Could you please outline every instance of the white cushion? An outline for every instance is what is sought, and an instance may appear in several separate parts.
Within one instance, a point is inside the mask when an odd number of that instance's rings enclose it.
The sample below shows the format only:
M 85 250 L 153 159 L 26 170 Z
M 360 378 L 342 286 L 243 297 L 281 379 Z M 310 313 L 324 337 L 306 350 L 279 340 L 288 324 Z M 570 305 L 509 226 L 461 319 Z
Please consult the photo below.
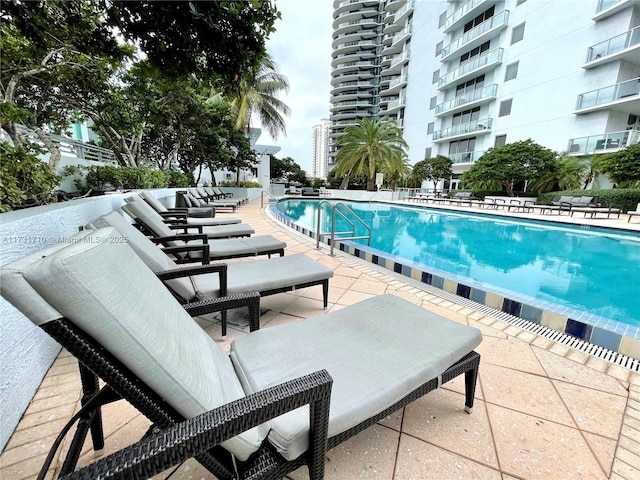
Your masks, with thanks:
M 333 378 L 329 425 L 329 437 L 343 432 L 395 403 L 419 386 L 440 375 L 451 365 L 473 350 L 481 341 L 480 330 L 448 320 L 392 295 L 381 295 L 326 315 L 284 325 L 260 330 L 235 340 L 232 344 L 231 358 L 246 392 L 253 392 L 325 368 Z M 269 440 L 286 459 L 294 459 L 308 449 L 309 407 L 304 407 L 270 421 Z
M 244 396 L 242 387 L 235 374 L 229 359 L 215 343 L 182 308 L 170 293 L 137 256 L 122 237 L 113 229 L 100 229 L 89 234 L 84 242 L 73 244 L 24 269 L 24 277 L 41 295 L 66 317 L 94 338 L 185 417 L 189 418 Z M 224 446 L 241 459 L 245 459 L 258 448 L 264 437 L 264 428 L 255 428 L 226 442 Z

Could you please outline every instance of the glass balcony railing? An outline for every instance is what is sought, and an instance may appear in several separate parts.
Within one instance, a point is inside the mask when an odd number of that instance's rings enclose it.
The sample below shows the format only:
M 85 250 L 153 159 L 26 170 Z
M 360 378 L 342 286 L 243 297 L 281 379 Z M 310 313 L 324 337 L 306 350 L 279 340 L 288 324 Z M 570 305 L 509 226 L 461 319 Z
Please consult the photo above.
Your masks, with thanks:
M 497 84 L 493 84 L 480 89 L 475 90 L 453 98 L 436 106 L 435 111 L 436 115 L 453 109 L 479 100 L 492 98 L 496 97 L 498 85 Z
M 634 45 L 640 44 L 640 26 L 611 38 L 605 41 L 589 47 L 587 58 L 587 63 L 598 59 L 604 57 L 608 56 L 626 49 Z
M 571 139 L 569 140 L 568 149 L 569 154 L 583 154 L 604 153 L 609 150 L 618 150 L 634 144 L 640 143 L 640 130 L 626 130 L 624 131 L 614 132 L 591 136 Z
M 495 63 L 501 63 L 504 49 L 502 48 L 497 48 L 470 61 L 443 76 L 438 79 L 438 88 L 450 83 L 468 73 L 479 69 L 487 65 Z
M 450 44 L 443 48 L 441 56 L 441 60 L 447 57 L 473 40 L 479 37 L 485 33 L 497 27 L 508 25 L 509 12 L 508 10 L 504 10 L 472 29 L 457 38 Z
M 453 126 L 433 132 L 432 137 L 433 141 L 440 140 L 444 138 L 473 133 L 487 133 L 490 131 L 492 123 L 492 118 L 485 118 Z
M 472 152 L 464 152 L 453 154 L 448 154 L 447 157 L 452 160 L 453 164 L 460 164 L 475 163 L 486 151 L 474 151 Z
M 446 19 L 443 27 L 445 31 L 448 29 L 465 15 L 472 10 L 478 5 L 487 0 L 470 0 L 459 8 L 455 10 L 453 14 L 452 14 Z
M 597 8 L 596 13 L 603 11 L 620 2 L 622 0 L 599 0 L 599 2 Z
M 578 97 L 576 109 L 579 110 L 616 101 L 625 98 L 640 95 L 640 78 L 635 79 L 609 86 L 581 94 Z

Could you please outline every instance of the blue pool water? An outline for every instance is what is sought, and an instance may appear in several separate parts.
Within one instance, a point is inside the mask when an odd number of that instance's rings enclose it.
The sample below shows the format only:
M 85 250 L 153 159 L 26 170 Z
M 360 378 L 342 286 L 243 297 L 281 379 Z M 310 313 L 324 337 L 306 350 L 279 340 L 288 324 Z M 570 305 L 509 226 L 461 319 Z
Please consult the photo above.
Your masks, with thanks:
M 515 292 L 519 295 L 581 311 L 634 326 L 640 327 L 640 235 L 594 227 L 588 228 L 572 227 L 558 223 L 529 221 L 482 214 L 453 212 L 434 209 L 406 207 L 374 202 L 344 202 L 372 228 L 371 248 L 495 288 Z M 278 202 L 278 209 L 299 225 L 312 231 L 316 230 L 318 201 L 290 199 Z M 330 231 L 328 206 L 323 206 L 322 232 Z M 336 222 L 336 231 L 346 230 L 347 226 L 338 216 Z M 355 234 L 362 235 L 365 229 L 358 229 Z M 367 240 L 355 240 L 365 245 Z

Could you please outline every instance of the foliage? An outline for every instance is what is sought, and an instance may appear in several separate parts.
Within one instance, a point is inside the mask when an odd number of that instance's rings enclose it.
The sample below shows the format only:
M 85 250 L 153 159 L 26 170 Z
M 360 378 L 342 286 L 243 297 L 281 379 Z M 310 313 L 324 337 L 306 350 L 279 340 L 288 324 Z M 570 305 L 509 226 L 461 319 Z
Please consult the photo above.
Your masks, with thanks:
M 343 175 L 347 181 L 351 175 L 364 175 L 367 179 L 367 191 L 375 191 L 375 176 L 376 172 L 395 171 L 394 163 L 401 162 L 406 158 L 406 150 L 408 146 L 402 136 L 402 130 L 395 121 L 390 121 L 386 117 L 378 120 L 370 119 L 359 119 L 356 123 L 345 128 L 344 134 L 337 139 L 336 144 L 339 148 L 336 158 L 336 165 L 335 170 L 337 175 Z
M 184 188 L 189 187 L 194 185 L 194 181 L 192 176 L 178 171 L 169 170 L 171 171 L 163 171 L 165 178 L 165 186 L 167 187 Z
M 487 187 L 486 181 L 498 183 L 505 187 L 508 195 L 513 197 L 513 190 L 516 183 L 535 180 L 547 174 L 553 167 L 553 162 L 556 157 L 555 151 L 542 147 L 530 139 L 512 143 L 498 148 L 492 148 L 479 158 L 469 170 L 463 174 L 462 179 L 465 187 L 475 188 L 480 185 Z
M 117 27 L 128 40 L 138 43 L 153 65 L 173 77 L 185 77 L 194 73 L 201 78 L 217 77 L 219 85 L 229 91 L 237 90 L 239 81 L 247 71 L 256 68 L 265 54 L 265 42 L 274 30 L 274 23 L 281 15 L 269 0 L 196 2 L 188 1 L 160 2 L 152 0 L 127 1 L 100 0 L 111 24 Z
M 449 158 L 439 154 L 438 156 L 426 159 L 416 163 L 413 167 L 412 172 L 412 176 L 418 184 L 424 180 L 431 181 L 435 183 L 441 179 L 451 178 L 453 161 Z
M 589 172 L 590 167 L 589 164 L 578 157 L 573 157 L 565 154 L 555 158 L 550 166 L 549 170 L 533 181 L 529 185 L 529 189 L 538 192 L 546 192 L 554 190 L 558 190 L 579 189 Z
M 98 192 L 110 191 L 120 189 L 148 189 L 168 187 L 180 187 L 184 188 L 194 184 L 192 176 L 176 171 L 166 171 L 156 170 L 146 167 L 124 167 L 102 166 L 78 167 L 64 170 L 65 175 L 71 174 L 76 175 L 80 169 L 84 174 L 84 180 L 85 188 Z
M 226 187 L 230 187 L 253 188 L 262 188 L 262 185 L 260 183 L 251 181 L 242 181 L 237 183 L 234 181 L 222 181 L 224 182 L 220 182 L 220 186 Z
M 287 157 L 280 159 L 274 156 L 271 156 L 270 169 L 270 176 L 272 180 L 281 181 L 288 183 L 299 183 L 305 185 L 308 183 L 306 173 L 291 157 Z
M 365 190 L 367 181 L 366 177 L 362 175 L 357 175 L 353 176 L 349 175 L 348 178 L 348 183 L 346 188 L 350 190 Z M 328 188 L 335 189 L 340 189 L 345 180 L 340 176 L 336 174 L 335 168 L 328 173 L 326 182 Z
M 36 204 L 47 203 L 53 200 L 52 191 L 60 182 L 61 178 L 53 173 L 47 164 L 41 161 L 37 155 L 44 153 L 38 146 L 28 143 L 15 147 L 9 143 L 2 141 L 0 145 L 0 212 L 5 212 L 25 204 Z
M 592 164 L 595 171 L 605 174 L 617 186 L 623 188 L 627 187 L 634 188 L 640 187 L 640 143 L 635 143 L 618 152 L 593 156 Z
M 318 189 L 321 187 L 327 187 L 325 180 L 318 178 L 317 178 L 313 180 L 311 184 L 312 188 L 317 189 Z
M 554 195 L 581 195 L 598 196 L 599 202 L 604 207 L 620 208 L 624 213 L 630 210 L 635 210 L 636 206 L 640 203 L 640 189 L 626 188 L 628 189 L 585 190 L 569 190 L 543 193 L 538 195 L 537 203 L 546 204 L 550 202 Z

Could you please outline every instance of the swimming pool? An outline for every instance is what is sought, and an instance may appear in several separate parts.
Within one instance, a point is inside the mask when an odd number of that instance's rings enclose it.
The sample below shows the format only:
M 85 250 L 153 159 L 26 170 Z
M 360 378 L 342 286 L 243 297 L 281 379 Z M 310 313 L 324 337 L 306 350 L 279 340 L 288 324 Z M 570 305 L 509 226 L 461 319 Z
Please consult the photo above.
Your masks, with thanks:
M 373 257 L 384 256 L 411 268 L 420 268 L 429 275 L 442 276 L 444 280 L 453 279 L 466 297 L 473 299 L 474 290 L 502 295 L 507 300 L 522 304 L 516 315 L 540 321 L 538 313 L 522 315 L 523 311 L 529 309 L 560 313 L 571 319 L 626 335 L 630 327 L 637 333 L 640 322 L 640 239 L 637 234 L 596 227 L 581 228 L 553 222 L 521 220 L 493 215 L 456 212 L 423 207 L 410 207 L 377 202 L 343 201 L 373 229 L 370 247 L 366 247 L 366 240 L 353 241 L 362 244 L 355 248 Z M 296 224 L 315 232 L 318 200 L 289 199 L 278 202 L 277 210 Z M 328 231 L 328 205 L 322 216 L 324 224 L 321 231 Z M 346 226 L 336 219 L 336 230 L 344 230 Z M 425 283 L 434 284 L 433 277 Z

